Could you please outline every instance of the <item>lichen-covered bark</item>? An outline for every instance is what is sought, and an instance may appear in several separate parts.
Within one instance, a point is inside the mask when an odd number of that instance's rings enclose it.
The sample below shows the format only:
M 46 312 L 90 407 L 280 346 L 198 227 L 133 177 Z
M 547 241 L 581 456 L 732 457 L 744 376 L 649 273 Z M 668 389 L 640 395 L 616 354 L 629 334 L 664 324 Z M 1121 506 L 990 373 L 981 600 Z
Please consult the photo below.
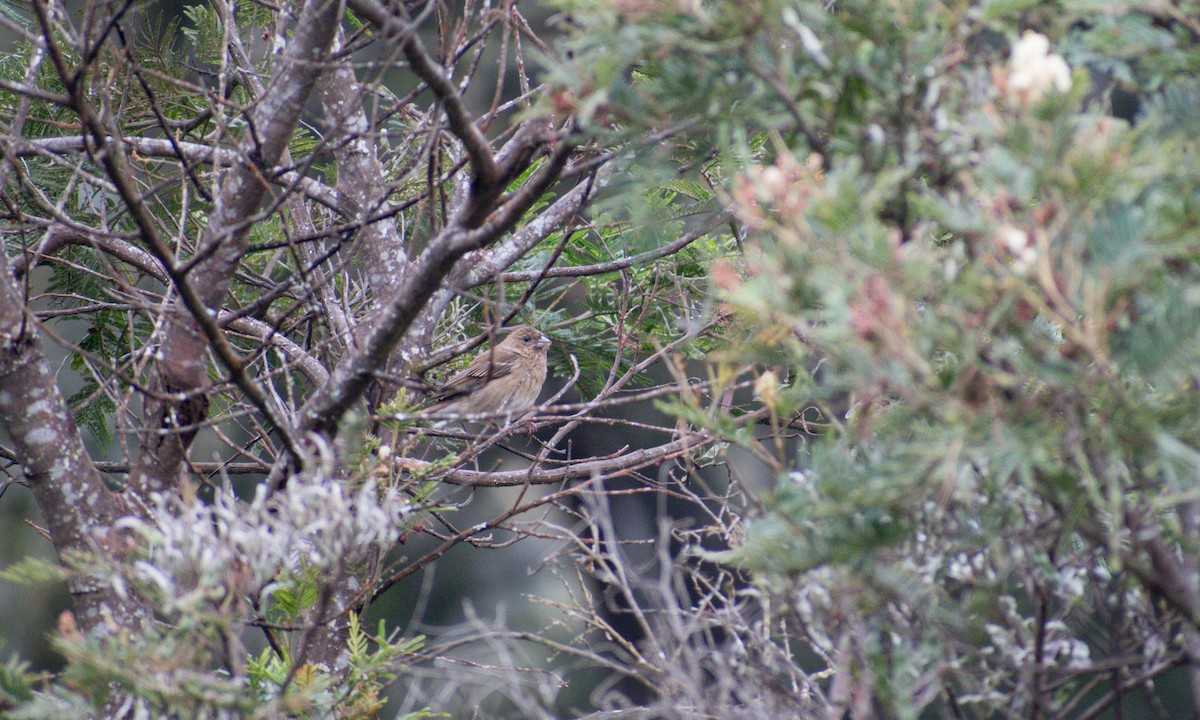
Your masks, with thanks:
M 373 139 L 368 133 L 370 125 L 363 104 L 361 86 L 348 60 L 342 59 L 318 81 L 317 89 L 333 143 L 337 169 L 336 193 L 340 203 L 362 221 L 379 212 L 389 191 Z M 362 265 L 375 295 L 380 298 L 387 298 L 394 294 L 410 264 L 410 260 L 394 220 L 389 217 L 363 225 L 354 248 L 364 257 Z
M 73 418 L 55 381 L 54 372 L 46 360 L 34 325 L 24 311 L 24 305 L 6 256 L 0 252 L 0 422 L 12 440 L 37 504 L 46 520 L 53 543 L 60 556 L 77 553 L 111 556 L 121 551 L 112 523 L 123 514 L 119 497 L 107 489 L 85 449 Z M 143 607 L 117 594 L 108 579 L 91 574 L 77 574 L 69 582 L 79 626 L 86 631 L 107 634 L 137 629 L 146 617 Z

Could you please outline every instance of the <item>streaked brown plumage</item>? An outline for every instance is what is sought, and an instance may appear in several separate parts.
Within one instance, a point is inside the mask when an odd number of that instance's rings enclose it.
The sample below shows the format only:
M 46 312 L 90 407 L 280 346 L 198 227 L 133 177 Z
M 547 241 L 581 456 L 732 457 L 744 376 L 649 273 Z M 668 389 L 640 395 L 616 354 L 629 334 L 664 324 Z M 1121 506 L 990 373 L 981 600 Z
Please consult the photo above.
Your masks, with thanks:
M 530 407 L 536 401 L 547 375 L 547 349 L 551 340 L 531 326 L 523 325 L 513 329 L 501 343 L 478 354 L 467 368 L 450 379 L 432 396 L 432 402 L 426 409 L 434 412 L 467 414 L 508 413 Z

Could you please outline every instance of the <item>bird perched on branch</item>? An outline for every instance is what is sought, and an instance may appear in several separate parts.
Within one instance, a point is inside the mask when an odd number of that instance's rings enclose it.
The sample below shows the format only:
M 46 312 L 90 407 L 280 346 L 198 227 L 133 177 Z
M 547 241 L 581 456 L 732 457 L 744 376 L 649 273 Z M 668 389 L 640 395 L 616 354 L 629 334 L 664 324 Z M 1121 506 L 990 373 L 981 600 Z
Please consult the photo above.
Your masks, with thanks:
M 551 342 L 546 336 L 531 326 L 524 325 L 514 328 L 502 342 L 479 353 L 465 369 L 448 380 L 433 396 L 427 411 L 465 414 L 506 413 L 530 407 L 536 401 L 547 375 L 547 349 Z

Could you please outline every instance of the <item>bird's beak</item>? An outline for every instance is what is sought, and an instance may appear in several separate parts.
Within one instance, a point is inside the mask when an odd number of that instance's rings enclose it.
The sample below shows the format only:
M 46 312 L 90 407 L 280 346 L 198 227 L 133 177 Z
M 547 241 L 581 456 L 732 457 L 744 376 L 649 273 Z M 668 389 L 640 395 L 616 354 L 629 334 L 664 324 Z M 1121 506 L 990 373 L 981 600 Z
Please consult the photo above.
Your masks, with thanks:
M 543 335 L 535 344 L 538 347 L 547 347 L 551 345 L 552 341 L 547 337 Z

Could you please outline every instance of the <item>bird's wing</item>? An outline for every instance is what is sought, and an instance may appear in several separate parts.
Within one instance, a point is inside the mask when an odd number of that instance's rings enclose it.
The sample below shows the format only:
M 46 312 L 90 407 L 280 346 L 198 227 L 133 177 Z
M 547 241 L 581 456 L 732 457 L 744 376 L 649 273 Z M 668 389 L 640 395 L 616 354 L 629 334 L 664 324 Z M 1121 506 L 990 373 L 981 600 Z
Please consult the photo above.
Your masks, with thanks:
M 507 349 L 498 347 L 493 350 L 484 351 L 472 361 L 468 367 L 448 380 L 430 399 L 436 401 L 443 401 L 472 391 L 495 379 L 510 375 L 519 358 L 519 354 Z

